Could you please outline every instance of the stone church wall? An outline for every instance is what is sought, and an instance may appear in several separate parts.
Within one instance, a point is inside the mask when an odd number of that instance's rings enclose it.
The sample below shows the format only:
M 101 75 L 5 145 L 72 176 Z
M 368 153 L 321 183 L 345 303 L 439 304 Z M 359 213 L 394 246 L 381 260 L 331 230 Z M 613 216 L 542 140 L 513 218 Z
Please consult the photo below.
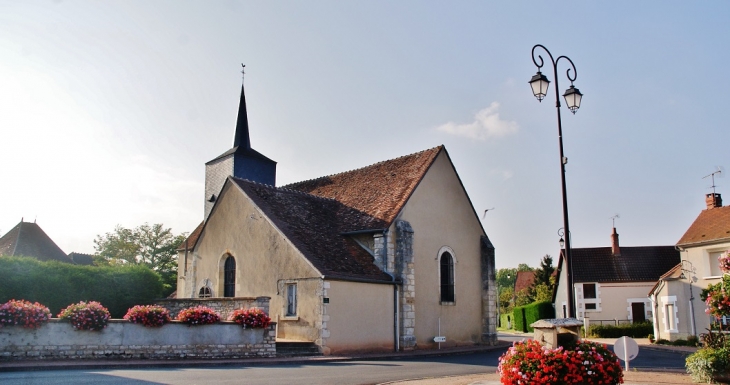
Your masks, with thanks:
M 226 358 L 271 357 L 276 355 L 275 331 L 277 326 L 274 322 L 267 329 L 244 329 L 234 322 L 223 322 L 211 325 L 191 326 L 175 321 L 161 327 L 147 327 L 131 323 L 125 320 L 111 320 L 103 331 L 75 331 L 69 322 L 53 319 L 38 329 L 27 329 L 13 326 L 0 328 L 0 360 L 88 359 L 135 359 Z

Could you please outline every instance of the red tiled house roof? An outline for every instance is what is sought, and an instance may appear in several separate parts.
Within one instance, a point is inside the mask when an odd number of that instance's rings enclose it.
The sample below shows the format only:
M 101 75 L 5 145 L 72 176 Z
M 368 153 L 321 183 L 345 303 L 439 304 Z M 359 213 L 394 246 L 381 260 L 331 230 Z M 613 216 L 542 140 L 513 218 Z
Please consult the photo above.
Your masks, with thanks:
M 372 255 L 360 246 L 350 237 L 341 234 L 375 225 L 382 228 L 383 222 L 362 212 L 346 206 L 337 201 L 291 190 L 264 185 L 233 177 L 228 179 L 241 188 L 273 223 L 318 270 L 327 278 L 337 278 L 349 280 L 360 279 L 388 282 L 392 282 L 392 277 L 379 269 L 374 263 Z
M 373 218 L 381 221 L 381 223 L 372 223 L 373 226 L 389 226 L 400 211 L 439 153 L 444 149 L 443 145 L 434 148 L 394 159 L 381 162 L 359 169 L 283 186 L 287 189 L 295 190 L 322 197 L 333 199 L 350 208 L 366 213 Z
M 523 290 L 529 289 L 535 281 L 535 271 L 518 271 L 516 277 L 514 288 L 514 294 L 516 294 Z
M 43 261 L 54 260 L 69 263 L 74 263 L 36 223 L 24 222 L 22 221 L 0 239 L 0 256 L 24 256 L 33 257 Z
M 706 243 L 717 242 L 725 242 L 730 241 L 730 206 L 718 207 L 703 210 L 677 243 L 678 246 L 684 247 Z

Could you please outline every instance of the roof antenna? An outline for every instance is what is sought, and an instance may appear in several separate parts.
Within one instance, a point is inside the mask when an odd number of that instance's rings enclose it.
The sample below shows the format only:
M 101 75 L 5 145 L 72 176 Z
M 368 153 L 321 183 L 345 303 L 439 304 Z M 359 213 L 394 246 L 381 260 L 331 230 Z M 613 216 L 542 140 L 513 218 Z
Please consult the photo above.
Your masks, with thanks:
M 612 227 L 615 228 L 615 219 L 619 219 L 620 217 L 620 215 L 618 213 L 616 214 L 609 219 L 612 219 Z
M 711 177 L 712 181 L 712 185 L 711 187 L 713 190 L 713 196 L 715 193 L 715 186 L 716 188 L 715 181 L 715 176 L 717 173 L 718 177 L 722 177 L 723 175 L 724 168 L 721 166 L 716 166 L 717 170 L 711 174 L 707 175 L 702 178 L 703 179 L 710 177 Z

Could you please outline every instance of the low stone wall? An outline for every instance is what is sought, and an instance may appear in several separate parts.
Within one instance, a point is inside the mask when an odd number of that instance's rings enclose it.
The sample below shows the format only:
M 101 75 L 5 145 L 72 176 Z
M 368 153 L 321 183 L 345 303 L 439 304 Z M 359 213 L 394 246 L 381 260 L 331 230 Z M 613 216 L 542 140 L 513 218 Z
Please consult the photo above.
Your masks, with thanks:
M 168 309 L 170 313 L 171 317 L 175 318 L 180 311 L 186 308 L 202 305 L 212 308 L 220 314 L 222 320 L 227 320 L 233 311 L 241 308 L 246 309 L 255 307 L 261 309 L 269 315 L 269 307 L 270 297 L 234 297 L 232 298 L 192 298 L 170 299 L 162 299 L 154 301 L 159 305 Z
M 72 359 L 109 358 L 114 359 L 137 358 L 163 359 L 182 358 L 225 358 L 270 357 L 276 356 L 275 322 L 265 329 L 244 329 L 234 322 L 223 322 L 211 325 L 191 326 L 175 321 L 160 327 L 147 327 L 122 320 L 111 320 L 103 331 L 86 331 L 76 330 L 67 322 L 53 319 L 38 329 L 26 329 L 18 326 L 0 327 L 0 360 L 45 359 Z

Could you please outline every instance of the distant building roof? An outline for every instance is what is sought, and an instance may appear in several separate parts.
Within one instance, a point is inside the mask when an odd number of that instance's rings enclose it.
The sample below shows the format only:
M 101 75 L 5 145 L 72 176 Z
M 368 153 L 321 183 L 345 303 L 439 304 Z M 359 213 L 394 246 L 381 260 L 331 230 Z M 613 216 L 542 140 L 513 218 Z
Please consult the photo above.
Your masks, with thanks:
M 677 243 L 678 246 L 685 247 L 698 244 L 730 241 L 730 206 L 718 207 L 702 210 L 696 219 Z
M 74 252 L 72 252 L 68 254 L 68 256 L 75 264 L 84 265 L 93 265 L 93 257 L 92 255 Z
M 0 256 L 24 256 L 33 257 L 43 261 L 54 260 L 70 263 L 73 263 L 72 259 L 67 256 L 36 223 L 32 223 L 22 221 L 13 228 L 0 239 Z
M 680 253 L 674 246 L 655 246 L 627 247 L 621 246 L 621 256 L 613 255 L 611 247 L 587 248 L 576 248 L 572 249 L 573 282 L 597 282 L 601 283 L 618 282 L 641 282 L 656 281 L 665 273 L 680 263 Z M 562 267 L 562 257 L 559 265 Z
M 518 271 L 516 277 L 514 288 L 514 293 L 515 295 L 523 290 L 529 289 L 531 287 L 535 280 L 536 275 L 534 271 Z

